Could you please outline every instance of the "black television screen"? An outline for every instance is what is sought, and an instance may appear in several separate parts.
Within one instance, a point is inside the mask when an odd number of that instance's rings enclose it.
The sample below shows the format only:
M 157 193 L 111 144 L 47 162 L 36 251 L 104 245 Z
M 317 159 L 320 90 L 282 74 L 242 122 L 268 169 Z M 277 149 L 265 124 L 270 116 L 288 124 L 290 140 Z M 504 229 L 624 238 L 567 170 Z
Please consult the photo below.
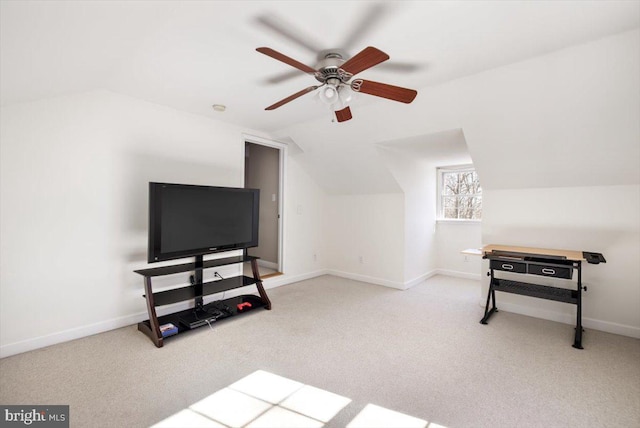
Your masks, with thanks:
M 252 189 L 159 183 L 151 182 L 149 186 L 149 236 L 148 263 L 217 252 L 258 246 L 259 208 L 259 189 Z

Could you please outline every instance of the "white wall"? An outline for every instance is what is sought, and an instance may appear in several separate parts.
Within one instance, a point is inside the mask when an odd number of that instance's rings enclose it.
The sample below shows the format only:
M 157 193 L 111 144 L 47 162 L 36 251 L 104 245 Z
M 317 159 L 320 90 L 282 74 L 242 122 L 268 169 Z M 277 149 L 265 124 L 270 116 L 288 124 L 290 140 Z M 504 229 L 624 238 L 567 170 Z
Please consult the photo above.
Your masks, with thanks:
M 327 195 L 324 228 L 326 240 L 327 264 L 330 273 L 341 276 L 396 288 L 404 288 L 404 196 L 400 194 L 389 194 L 355 195 Z
M 6 107 L 1 111 L 0 199 L 1 240 L 0 253 L 0 353 L 6 355 L 134 323 L 146 318 L 142 278 L 132 271 L 146 266 L 148 181 L 159 181 L 241 187 L 243 178 L 243 128 L 104 91 L 96 91 Z M 284 260 L 298 275 L 313 265 L 296 263 L 297 251 L 306 246 L 308 235 L 298 235 L 295 231 L 319 229 L 320 217 L 316 215 L 296 218 L 290 215 L 292 232 L 288 236 L 290 260 Z M 321 202 L 320 190 L 294 167 L 290 178 L 293 202 L 308 196 Z M 178 275 L 178 282 L 188 280 Z
M 379 189 L 393 187 L 375 180 L 352 179 L 355 164 L 363 173 L 363 177 L 378 176 L 390 177 L 390 173 L 375 154 L 377 144 L 456 129 L 463 129 L 468 150 L 485 189 L 630 184 L 640 183 L 640 143 L 640 30 L 634 30 L 431 87 L 418 88 L 418 97 L 409 105 L 382 100 L 358 108 L 356 120 L 367 126 L 336 125 L 323 120 L 300 123 L 281 131 L 279 135 L 290 135 L 307 153 L 303 156 L 317 182 L 334 193 L 382 193 Z M 315 173 L 322 170 L 324 165 L 331 165 L 326 174 Z
M 552 195 L 555 188 L 596 188 L 601 186 L 640 185 L 640 30 L 634 30 L 435 86 L 420 88 L 417 99 L 409 106 L 397 106 L 383 101 L 359 107 L 357 120 L 368 123 L 367 127 L 344 127 L 332 147 L 356 142 L 368 174 L 375 174 L 374 163 L 367 163 L 379 143 L 432 134 L 452 129 L 463 129 L 467 146 L 485 192 L 481 243 L 514 243 L 552 248 L 558 245 L 553 229 L 559 234 L 556 224 L 565 224 L 566 211 L 579 215 L 573 207 L 582 207 L 579 222 L 588 222 L 589 226 L 570 234 L 575 242 L 569 249 L 601 251 L 597 248 L 608 247 L 609 259 L 621 255 L 620 261 L 628 261 L 627 250 L 636 255 L 640 241 L 619 240 L 617 232 L 606 234 L 607 224 L 593 218 L 594 196 L 604 208 L 609 199 L 599 196 L 601 192 L 577 191 L 581 199 L 569 198 L 575 204 L 570 207 L 565 203 L 549 207 L 544 214 L 549 228 L 538 236 L 538 223 L 528 225 L 524 220 L 530 217 L 530 204 L 515 204 L 512 192 L 490 194 L 500 189 L 529 190 L 542 197 L 546 188 Z M 615 274 L 620 276 L 617 300 L 585 314 L 594 324 L 611 327 L 616 332 L 635 335 L 640 325 L 636 320 L 640 305 L 630 284 L 640 284 L 640 275 L 633 269 L 624 269 Z M 538 311 L 540 299 L 523 299 L 509 310 L 563 320 L 571 306 L 562 304 L 546 306 L 544 313 Z M 317 129 L 328 129 L 329 125 L 314 122 L 295 125 L 288 131 L 301 146 L 322 146 L 324 135 L 316 133 Z M 508 207 L 509 217 L 523 220 L 512 233 L 495 233 L 494 229 L 507 217 L 496 210 Z M 598 282 L 591 272 L 611 268 L 607 265 L 586 267 L 584 280 Z M 618 207 L 625 216 L 633 219 L 638 214 L 632 205 Z M 594 239 L 589 248 L 578 246 L 581 234 Z M 375 191 L 376 186 L 368 190 L 361 180 L 351 191 Z M 331 155 L 341 159 L 342 152 L 334 148 Z M 313 176 L 324 187 L 323 176 Z M 376 167 L 389 172 L 385 164 Z M 376 230 L 372 230 L 364 236 L 373 236 Z M 324 158 L 322 162 L 332 162 L 332 158 Z M 334 179 L 339 173 L 332 171 Z
M 471 164 L 463 132 L 459 128 L 441 132 L 378 144 L 377 149 L 380 155 L 404 192 L 405 200 L 405 286 L 410 287 L 436 273 L 442 273 L 476 279 L 480 268 L 479 260 L 467 258 L 466 263 L 458 263 L 458 259 L 465 261 L 460 252 L 465 249 L 480 246 L 481 229 L 479 223 L 458 222 L 454 224 L 437 222 L 437 167 Z
M 468 147 L 485 189 L 528 188 L 640 184 L 640 29 L 497 69 L 462 80 L 457 88 L 464 104 L 463 121 Z
M 394 146 L 380 146 L 378 151 L 403 191 L 404 199 L 403 215 L 404 219 L 404 249 L 403 288 L 409 287 L 433 274 L 436 267 L 437 251 L 435 247 L 435 205 L 436 199 L 435 168 L 431 168 L 425 160 L 402 148 Z
M 585 267 L 585 280 L 598 287 L 616 277 L 612 296 L 588 294 L 584 315 L 595 324 L 635 334 L 640 325 L 636 288 L 639 283 L 637 229 L 624 226 L 638 217 L 637 204 L 621 204 L 600 185 L 609 185 L 626 195 L 638 194 L 640 145 L 640 34 L 637 30 L 421 90 L 414 104 L 397 106 L 384 100 L 359 109 L 357 119 L 370 127 L 298 124 L 288 132 L 306 152 L 291 161 L 287 187 L 294 197 L 285 202 L 285 269 L 299 278 L 325 268 L 398 286 L 405 280 L 405 200 L 396 181 L 377 153 L 375 143 L 461 128 L 484 187 L 483 242 L 531 245 L 602 251 L 610 263 Z M 152 179 L 183 182 L 210 181 L 223 186 L 242 184 L 242 142 L 240 128 L 105 92 L 94 92 L 2 108 L 1 122 L 0 171 L 0 338 L 3 349 L 28 349 L 26 342 L 44 344 L 135 322 L 144 311 L 140 279 L 130 271 L 144 263 L 146 248 L 146 182 Z M 515 205 L 519 193 L 541 199 L 547 194 L 558 205 L 540 214 L 544 225 L 531 217 L 533 200 Z M 569 226 L 566 212 L 573 213 L 578 227 L 569 230 L 566 241 L 558 241 L 560 226 Z M 541 301 L 523 298 L 513 310 L 535 312 Z M 547 306 L 544 316 L 563 318 L 569 305 Z M 612 223 L 600 214 L 612 202 L 621 217 Z M 324 189 L 343 189 L 362 194 L 324 196 Z M 509 221 L 517 222 L 510 234 L 502 230 Z M 625 263 L 622 269 L 610 272 L 613 263 Z M 325 148 L 313 161 L 314 148 Z M 99 305 L 76 304 L 99 300 Z M 583 188 L 574 194 L 566 187 Z
M 285 204 L 283 220 L 286 226 L 284 240 L 285 261 L 284 271 L 287 281 L 298 280 L 319 274 L 323 274 L 328 264 L 328 257 L 324 233 L 325 224 L 326 195 L 324 191 L 307 173 L 294 156 L 290 156 L 287 160 L 287 176 L 285 182 Z M 276 277 L 266 281 L 265 285 L 281 283 L 281 278 Z
M 436 235 L 437 261 L 438 273 L 465 278 L 480 280 L 481 272 L 481 257 L 477 256 L 460 254 L 462 250 L 476 248 L 474 249 L 482 248 L 482 222 L 458 222 L 438 221 L 436 227 Z M 483 205 L 487 203 L 483 199 Z
M 585 326 L 640 338 L 640 273 L 637 268 L 640 252 L 638 199 L 640 179 L 640 33 L 636 30 L 468 78 L 461 87 L 469 91 L 468 106 L 474 113 L 465 119 L 465 135 L 484 189 L 483 244 L 491 243 L 604 252 L 609 262 L 605 265 L 584 267 L 584 282 L 590 286 L 584 304 Z M 570 305 L 511 296 L 500 296 L 503 309 L 571 323 L 575 309 Z
M 483 242 L 585 251 L 602 252 L 608 263 L 595 265 L 583 264 L 583 284 L 589 287 L 583 298 L 583 315 L 586 326 L 640 338 L 640 185 L 625 185 L 621 186 L 602 186 L 484 191 L 485 206 L 483 216 Z M 537 316 L 570 323 L 574 322 L 575 306 L 536 299 L 533 305 L 530 298 L 499 293 L 498 307 Z M 531 282 L 576 286 L 566 281 L 534 277 Z M 484 291 L 489 286 L 485 276 Z

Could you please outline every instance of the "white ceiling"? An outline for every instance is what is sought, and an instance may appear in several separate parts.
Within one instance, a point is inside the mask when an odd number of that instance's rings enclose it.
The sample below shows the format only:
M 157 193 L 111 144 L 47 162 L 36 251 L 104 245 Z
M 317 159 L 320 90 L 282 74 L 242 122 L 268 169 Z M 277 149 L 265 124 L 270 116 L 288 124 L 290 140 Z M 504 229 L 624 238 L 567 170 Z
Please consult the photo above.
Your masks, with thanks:
M 94 89 L 106 89 L 186 111 L 264 131 L 276 131 L 304 121 L 330 117 L 324 106 L 314 101 L 313 95 L 307 95 L 273 111 L 263 111 L 265 107 L 316 82 L 312 77 L 254 51 L 257 47 L 268 46 L 311 66 L 317 61 L 316 49 L 340 48 L 352 55 L 370 44 L 390 54 L 390 60 L 361 74 L 363 78 L 418 89 L 638 27 L 640 16 L 640 1 L 502 1 L 424 2 L 307 1 L 293 2 L 254 1 L 58 2 L 3 2 L 1 11 L 0 96 L 3 105 Z M 355 123 L 358 105 L 383 103 L 390 112 L 404 106 L 371 96 L 360 95 L 353 105 Z M 215 113 L 210 106 L 215 103 L 228 105 L 226 113 Z M 294 77 L 275 83 L 268 80 L 290 76 Z M 290 35 L 281 34 L 286 27 Z

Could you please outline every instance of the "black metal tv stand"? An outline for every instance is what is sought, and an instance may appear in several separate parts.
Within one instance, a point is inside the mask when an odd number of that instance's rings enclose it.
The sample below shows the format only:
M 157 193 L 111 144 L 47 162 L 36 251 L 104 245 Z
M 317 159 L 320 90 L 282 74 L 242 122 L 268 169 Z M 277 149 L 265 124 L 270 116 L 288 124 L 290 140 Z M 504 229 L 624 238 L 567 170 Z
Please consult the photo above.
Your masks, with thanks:
M 138 329 L 149 337 L 157 347 L 162 347 L 165 339 L 172 336 L 163 336 L 160 326 L 171 323 L 177 328 L 177 334 L 223 319 L 246 313 L 259 308 L 271 309 L 271 303 L 265 291 L 259 273 L 257 263 L 258 257 L 246 255 L 209 260 L 203 260 L 203 256 L 196 256 L 196 263 L 186 263 L 161 267 L 144 269 L 133 271 L 144 277 L 145 295 L 149 319 L 138 324 Z M 228 265 L 241 264 L 251 262 L 252 277 L 242 275 L 203 283 L 203 270 Z M 152 278 L 155 277 L 187 272 L 193 271 L 192 284 L 154 293 L 152 289 Z M 259 296 L 248 294 L 203 304 L 203 297 L 209 295 L 237 288 L 253 285 L 255 283 Z M 157 307 L 189 300 L 194 300 L 194 308 L 189 309 L 158 317 L 155 311 Z
M 483 258 L 490 260 L 490 282 L 484 315 L 480 323 L 487 324 L 491 316 L 497 311 L 495 292 L 499 291 L 573 304 L 577 305 L 575 334 L 573 348 L 582 349 L 582 291 L 588 288 L 582 286 L 582 260 L 595 264 L 606 261 L 601 253 L 578 252 L 572 251 L 536 249 L 519 247 L 488 246 L 483 249 Z M 494 275 L 496 271 L 544 276 L 553 278 L 572 279 L 574 270 L 577 271 L 576 289 L 571 289 L 498 278 Z

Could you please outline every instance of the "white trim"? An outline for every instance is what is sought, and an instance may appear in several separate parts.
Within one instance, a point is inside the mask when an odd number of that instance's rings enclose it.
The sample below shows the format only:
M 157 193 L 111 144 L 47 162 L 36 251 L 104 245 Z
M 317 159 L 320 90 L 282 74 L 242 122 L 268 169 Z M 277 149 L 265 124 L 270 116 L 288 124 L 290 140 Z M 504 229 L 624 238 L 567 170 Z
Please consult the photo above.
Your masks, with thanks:
M 438 270 L 433 270 L 431 271 L 413 279 L 414 280 L 406 281 L 404 284 L 405 289 L 408 289 L 423 282 L 428 279 L 438 274 Z
M 279 221 L 278 230 L 279 228 L 278 239 L 278 260 L 276 270 L 283 273 L 285 272 L 285 253 L 284 242 L 286 242 L 286 229 L 284 219 L 284 206 L 286 183 L 286 177 L 288 153 L 288 146 L 286 143 L 249 134 L 242 133 L 243 142 L 247 142 L 274 148 L 279 150 L 279 194 L 280 196 L 278 201 Z M 243 165 L 244 161 L 245 152 L 243 143 Z
M 288 146 L 283 144 L 280 150 L 280 186 L 279 217 L 280 224 L 279 245 L 279 249 L 278 272 L 285 273 L 285 245 L 286 229 L 284 220 L 285 216 L 285 205 L 284 205 L 287 174 L 286 175 L 287 168 L 288 150 Z
M 576 318 L 573 314 L 562 313 L 526 306 L 505 302 L 501 302 L 497 305 L 500 311 L 508 312 L 562 323 L 575 326 Z M 583 327 L 591 329 L 640 339 L 640 328 L 638 327 L 615 323 L 589 318 L 583 316 L 582 323 Z M 486 302 L 484 298 L 479 301 L 482 308 L 484 308 Z
M 328 269 L 327 274 L 372 284 L 384 286 L 401 290 L 405 290 L 405 284 L 402 282 L 394 281 L 358 274 Z
M 583 318 L 583 327 L 590 328 L 601 331 L 635 338 L 640 339 L 640 328 L 621 324 L 598 320 L 590 318 Z
M 467 279 L 476 280 L 480 281 L 482 275 L 478 274 L 472 274 L 461 272 L 438 269 L 433 270 L 408 281 L 403 282 L 393 281 L 385 279 L 347 272 L 328 269 L 326 271 L 327 274 L 354 280 L 388 287 L 401 290 L 406 290 L 415 286 L 436 275 L 444 275 Z
M 257 262 L 258 265 L 265 268 L 272 269 L 277 271 L 279 267 L 278 264 L 279 263 L 270 262 L 262 259 L 258 259 Z
M 514 313 L 557 322 L 570 325 L 575 325 L 575 315 L 571 314 L 555 312 L 533 307 L 520 305 L 507 302 L 501 302 L 497 305 L 501 311 Z M 583 317 L 582 323 L 585 328 L 621 335 L 634 338 L 640 338 L 640 327 L 626 325 L 590 318 Z M 436 269 L 427 278 L 436 274 L 480 281 L 482 280 L 482 275 L 442 269 Z M 486 298 L 484 297 L 479 300 L 479 304 L 483 309 L 486 303 Z
M 483 220 L 477 219 L 446 219 L 442 218 L 440 219 L 436 219 L 436 223 L 455 224 L 476 224 L 480 225 L 482 221 Z
M 463 223 L 472 222 L 481 222 L 481 219 L 449 219 L 443 217 L 443 208 L 442 201 L 443 197 L 442 193 L 443 179 L 443 174 L 455 172 L 470 171 L 477 173 L 475 166 L 471 162 L 471 164 L 448 166 L 442 166 L 436 167 L 436 223 L 445 222 L 465 222 Z M 482 193 L 476 194 L 482 199 Z
M 0 358 L 3 358 L 54 345 L 125 327 L 135 328 L 138 323 L 148 319 L 147 311 L 129 315 L 84 326 L 65 330 L 38 337 L 0 346 Z M 264 287 L 268 289 L 309 279 L 327 274 L 326 270 L 321 270 L 295 276 L 289 276 L 283 275 L 263 280 Z M 224 299 L 244 294 L 257 294 L 254 284 L 247 286 L 206 296 L 204 300 L 205 304 L 220 299 L 224 293 Z M 193 301 L 186 301 L 157 308 L 158 316 L 183 310 L 193 307 Z
M 478 274 L 450 270 L 442 269 L 435 269 L 436 274 L 459 278 L 466 279 L 481 281 L 482 275 L 478 273 Z
M 85 326 L 65 330 L 47 335 L 21 341 L 0 346 L 0 358 L 6 357 L 105 332 L 124 327 L 134 327 L 138 323 L 148 319 L 148 315 L 145 311 L 135 314 L 100 322 Z M 262 282 L 265 288 L 269 289 L 306 280 L 325 275 L 331 275 L 356 280 L 403 290 L 411 287 L 437 274 L 459 277 L 467 279 L 481 279 L 472 278 L 473 274 L 437 269 L 405 283 L 396 282 L 367 276 L 325 269 L 293 276 L 283 275 L 266 279 Z M 559 322 L 570 325 L 575 325 L 575 316 L 567 314 L 550 311 L 509 303 L 500 303 L 499 308 L 503 311 Z M 596 330 L 640 339 L 640 328 L 632 326 L 583 317 L 583 326 Z M 190 301 L 161 308 L 171 312 L 188 308 Z M 243 288 L 231 290 L 225 294 L 225 298 L 231 297 L 242 294 L 250 294 Z M 479 306 L 484 307 L 486 302 L 484 297 L 478 301 Z M 206 300 L 215 300 L 218 295 L 210 295 Z
M 248 141 L 252 143 L 266 146 L 274 148 L 280 149 L 288 147 L 286 143 L 271 139 L 246 133 L 242 133 L 243 141 Z
M 464 163 L 466 164 L 461 164 L 445 166 L 438 166 L 437 169 L 446 172 L 464 171 L 465 170 L 472 169 L 476 170 L 473 163 Z
M 0 358 L 4 358 L 10 356 L 61 343 L 124 327 L 135 325 L 140 322 L 148 319 L 148 314 L 145 312 L 104 321 L 84 326 L 61 331 L 42 336 L 0 346 Z
M 263 280 L 263 285 L 266 289 L 270 289 L 310 279 L 328 274 L 328 271 L 324 270 L 320 270 L 298 275 L 291 276 L 289 275 L 281 275 L 267 278 Z

